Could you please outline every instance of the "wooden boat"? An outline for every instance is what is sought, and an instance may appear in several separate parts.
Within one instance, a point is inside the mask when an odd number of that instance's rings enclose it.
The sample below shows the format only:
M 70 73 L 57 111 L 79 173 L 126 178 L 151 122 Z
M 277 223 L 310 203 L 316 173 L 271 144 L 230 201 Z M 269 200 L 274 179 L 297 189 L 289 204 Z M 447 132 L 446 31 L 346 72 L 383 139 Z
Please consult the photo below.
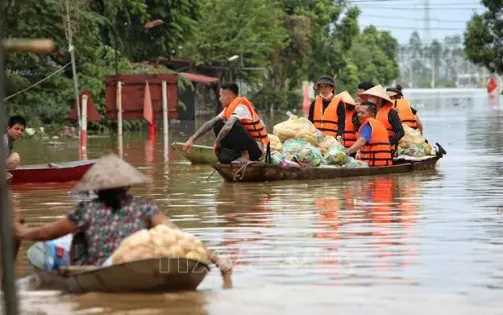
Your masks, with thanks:
M 229 182 L 258 182 L 288 180 L 312 180 L 331 179 L 339 177 L 349 177 L 407 173 L 417 171 L 434 169 L 437 162 L 445 152 L 443 149 L 435 156 L 416 161 L 400 159 L 395 161 L 393 166 L 360 168 L 312 168 L 286 167 L 278 165 L 273 165 L 260 162 L 253 162 L 243 165 L 222 164 L 220 163 L 214 164 L 213 167 L 220 175 L 225 180 Z
M 22 165 L 15 169 L 7 171 L 13 176 L 10 180 L 10 184 L 38 183 L 65 182 L 79 180 L 85 173 L 97 160 L 86 160 L 84 161 L 76 161 L 57 163 Z
M 210 269 L 208 265 L 196 260 L 181 258 L 157 258 L 141 260 L 103 267 L 83 266 L 75 266 L 63 267 L 58 271 L 48 271 L 44 269 L 44 260 L 46 253 L 42 242 L 37 242 L 30 247 L 27 254 L 29 264 L 32 270 L 34 289 L 42 289 L 57 290 L 72 293 L 99 292 L 159 292 L 195 290 L 205 277 Z
M 212 164 L 218 162 L 212 147 L 203 145 L 193 145 L 191 152 L 187 153 L 182 150 L 184 143 L 178 142 L 174 142 L 171 146 L 175 151 L 179 152 L 188 160 L 193 164 Z

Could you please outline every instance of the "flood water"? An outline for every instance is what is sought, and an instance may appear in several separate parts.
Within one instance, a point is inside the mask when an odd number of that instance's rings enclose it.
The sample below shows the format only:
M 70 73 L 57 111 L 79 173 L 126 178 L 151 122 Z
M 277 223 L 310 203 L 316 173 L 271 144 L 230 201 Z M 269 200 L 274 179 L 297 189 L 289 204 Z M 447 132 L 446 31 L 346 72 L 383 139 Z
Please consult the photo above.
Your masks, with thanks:
M 483 93 L 458 99 L 423 95 L 411 98 L 417 108 L 429 142 L 440 142 L 448 153 L 437 165 L 436 171 L 410 175 L 365 177 L 319 181 L 226 184 L 210 166 L 192 166 L 174 151 L 169 151 L 169 162 L 164 162 L 161 134 L 153 147 L 146 140 L 146 134 L 125 137 L 124 158 L 155 179 L 151 185 L 132 189 L 135 194 L 154 199 L 165 213 L 180 226 L 204 240 L 209 247 L 231 257 L 235 263 L 232 289 L 223 290 L 219 272 L 214 267 L 196 292 L 165 294 L 105 294 L 63 295 L 57 292 L 21 289 L 21 306 L 23 314 L 190 314 L 334 314 L 503 314 L 503 209 L 501 194 L 503 187 L 503 105 L 490 102 Z M 32 226 L 51 221 L 65 214 L 77 202 L 69 195 L 72 184 L 14 187 L 14 194 L 27 223 Z M 14 148 L 21 153 L 24 163 L 54 162 L 78 159 L 76 141 L 63 145 L 50 145 L 45 141 L 24 140 Z M 115 147 L 115 138 L 89 139 L 89 158 L 95 158 Z M 195 130 L 194 122 L 171 125 L 170 142 L 184 140 Z M 30 244 L 26 243 L 18 257 L 17 272 L 21 282 L 29 273 L 25 252 Z M 277 114 L 273 120 L 265 118 L 271 133 L 273 122 L 284 121 L 285 114 Z M 198 143 L 211 143 L 211 134 Z

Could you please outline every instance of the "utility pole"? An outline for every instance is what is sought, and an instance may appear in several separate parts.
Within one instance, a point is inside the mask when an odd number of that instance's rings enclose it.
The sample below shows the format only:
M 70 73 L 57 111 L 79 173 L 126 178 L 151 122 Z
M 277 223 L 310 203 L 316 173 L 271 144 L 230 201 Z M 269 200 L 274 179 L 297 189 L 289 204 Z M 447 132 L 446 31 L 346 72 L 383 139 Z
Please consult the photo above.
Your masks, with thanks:
M 70 14 L 69 4 L 68 0 L 65 0 L 66 12 L 66 20 L 68 36 L 68 40 L 69 50 L 71 57 L 72 69 L 74 85 L 75 93 L 75 99 L 76 103 L 78 120 L 79 131 L 81 127 L 81 115 L 80 110 L 79 93 L 78 80 L 75 61 L 73 41 L 72 40 L 72 27 L 71 23 Z

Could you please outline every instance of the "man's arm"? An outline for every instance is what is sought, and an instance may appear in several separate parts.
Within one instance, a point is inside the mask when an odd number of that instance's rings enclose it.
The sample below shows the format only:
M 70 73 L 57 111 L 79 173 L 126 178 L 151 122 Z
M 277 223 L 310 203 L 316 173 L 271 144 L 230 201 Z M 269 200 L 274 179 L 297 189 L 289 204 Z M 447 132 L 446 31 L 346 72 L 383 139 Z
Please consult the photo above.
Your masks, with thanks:
M 231 130 L 236 122 L 240 120 L 239 119 L 236 115 L 232 115 L 228 121 L 225 124 L 220 131 L 215 141 L 215 143 L 220 143 L 227 135 Z
M 309 111 L 308 120 L 312 122 L 313 122 L 314 116 L 314 107 L 315 101 L 312 101 L 310 106 Z
M 205 134 L 212 129 L 216 122 L 222 119 L 218 116 L 215 116 L 214 118 L 206 122 L 196 131 L 192 137 L 191 137 L 193 141 L 197 140 L 197 139 Z
M 401 120 L 400 119 L 398 113 L 394 110 L 390 110 L 389 112 L 388 119 L 390 123 L 391 124 L 395 134 L 394 135 L 390 140 L 390 144 L 393 145 L 397 145 L 399 141 L 404 135 L 404 131 Z

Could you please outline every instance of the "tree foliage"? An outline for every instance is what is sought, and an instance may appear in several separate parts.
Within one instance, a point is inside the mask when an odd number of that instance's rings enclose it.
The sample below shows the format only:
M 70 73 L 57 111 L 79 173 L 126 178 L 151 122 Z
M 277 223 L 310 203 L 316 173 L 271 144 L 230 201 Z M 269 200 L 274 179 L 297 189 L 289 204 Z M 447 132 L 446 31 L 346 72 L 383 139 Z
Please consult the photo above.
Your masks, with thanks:
M 221 82 L 238 79 L 258 107 L 272 109 L 298 107 L 300 102 L 299 90 L 305 80 L 313 81 L 322 75 L 337 76 L 338 92 L 347 89 L 354 92 L 359 81 L 371 81 L 387 84 L 398 75 L 396 63 L 398 47 L 395 39 L 389 34 L 370 27 L 360 32 L 358 25 L 359 8 L 351 6 L 345 1 L 320 0 L 146 0 L 69 0 L 69 12 L 80 88 L 87 87 L 100 111 L 104 115 L 104 76 L 115 73 L 116 50 L 118 57 L 118 68 L 121 73 L 168 71 L 160 68 L 134 66 L 144 61 L 155 61 L 161 57 L 179 57 L 192 60 L 197 66 L 211 67 L 220 71 Z M 27 116 L 32 125 L 37 121 L 44 124 L 61 123 L 75 101 L 69 51 L 65 0 L 5 0 L 0 2 L 1 24 L 6 27 L 8 37 L 41 37 L 54 39 L 57 52 L 48 55 L 10 54 L 6 57 L 8 108 L 10 114 L 19 113 Z M 145 30 L 144 23 L 156 19 L 164 20 L 164 24 Z M 105 120 L 101 127 L 109 126 L 111 122 Z M 229 57 L 239 55 L 237 61 Z M 135 123 L 126 122 L 125 128 Z
M 491 71 L 503 75 L 503 2 L 500 0 L 483 0 L 482 3 L 488 10 L 484 13 L 480 15 L 474 14 L 472 18 L 467 25 L 467 30 L 464 35 L 464 44 L 467 57 L 474 63 L 485 67 Z

